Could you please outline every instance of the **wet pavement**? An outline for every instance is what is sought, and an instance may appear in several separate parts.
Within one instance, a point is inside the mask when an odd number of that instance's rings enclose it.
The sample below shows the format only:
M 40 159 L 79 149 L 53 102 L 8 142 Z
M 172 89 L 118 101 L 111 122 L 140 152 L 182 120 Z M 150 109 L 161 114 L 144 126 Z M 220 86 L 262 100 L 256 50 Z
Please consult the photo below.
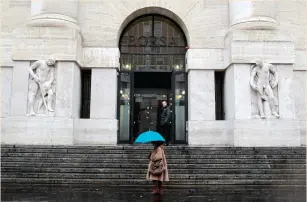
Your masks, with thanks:
M 45 187 L 30 189 L 16 189 L 12 188 L 6 189 L 2 189 L 1 201 L 55 201 L 64 202 L 68 201 L 81 202 L 93 201 L 112 202 L 142 202 L 159 201 L 172 202 L 221 201 L 233 202 L 238 201 L 242 202 L 251 201 L 256 202 L 260 201 L 277 202 L 306 202 L 306 188 L 301 186 L 283 186 L 279 187 L 263 186 L 258 187 L 248 186 L 243 187 L 231 186 L 207 186 L 209 187 L 193 188 L 168 188 L 162 196 L 151 196 L 149 187 L 120 187 L 86 188 L 65 188 Z

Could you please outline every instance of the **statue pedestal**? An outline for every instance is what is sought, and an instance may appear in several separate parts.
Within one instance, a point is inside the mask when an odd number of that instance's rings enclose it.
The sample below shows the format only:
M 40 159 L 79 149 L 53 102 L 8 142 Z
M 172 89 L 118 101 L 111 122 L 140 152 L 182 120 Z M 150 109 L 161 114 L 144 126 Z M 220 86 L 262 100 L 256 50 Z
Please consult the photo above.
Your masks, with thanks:
M 73 129 L 74 131 L 73 123 L 73 119 L 62 117 L 43 117 L 39 116 L 35 117 L 31 116 L 29 117 L 23 116 L 25 117 L 10 117 L 1 119 L 1 129 L 2 127 L 1 136 L 1 142 L 5 144 L 10 144 L 49 145 L 73 145 Z
M 286 119 L 252 119 L 248 120 L 235 120 L 213 121 L 188 121 L 188 143 L 192 146 L 204 146 L 227 147 L 292 147 L 304 145 L 306 140 L 305 133 L 306 135 L 306 130 L 301 130 L 307 126 L 302 126 L 303 123 L 296 120 Z

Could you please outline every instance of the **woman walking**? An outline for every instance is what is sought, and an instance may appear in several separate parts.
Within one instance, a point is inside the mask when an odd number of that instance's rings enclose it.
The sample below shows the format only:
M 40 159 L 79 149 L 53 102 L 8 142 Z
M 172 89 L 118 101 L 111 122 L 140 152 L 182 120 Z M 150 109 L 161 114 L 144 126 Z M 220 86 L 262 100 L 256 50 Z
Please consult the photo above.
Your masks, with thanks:
M 164 151 L 164 143 L 162 142 L 153 142 L 154 148 L 148 157 L 150 159 L 148 167 L 147 176 L 146 175 L 147 180 L 149 180 L 153 181 L 154 187 L 152 194 L 154 195 L 158 195 L 163 193 L 162 183 L 169 180 L 167 165 L 166 159 Z

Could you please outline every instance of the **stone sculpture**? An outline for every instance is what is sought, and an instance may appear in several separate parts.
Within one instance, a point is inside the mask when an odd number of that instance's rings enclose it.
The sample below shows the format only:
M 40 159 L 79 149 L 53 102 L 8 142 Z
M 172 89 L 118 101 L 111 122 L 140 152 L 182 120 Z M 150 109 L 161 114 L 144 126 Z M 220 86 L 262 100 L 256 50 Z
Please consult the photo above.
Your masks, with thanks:
M 257 92 L 257 103 L 260 117 L 262 118 L 266 118 L 265 113 L 264 102 L 268 101 L 271 109 L 271 114 L 277 118 L 281 116 L 277 113 L 277 109 L 278 103 L 277 99 L 274 95 L 273 90 L 278 84 L 278 73 L 276 69 L 273 65 L 269 63 L 265 63 L 262 61 L 256 61 L 256 65 L 252 66 L 252 71 L 250 79 L 250 82 L 251 88 Z
M 54 109 L 52 107 L 54 94 L 55 88 L 54 90 L 55 84 L 55 66 L 56 60 L 51 56 L 46 60 L 39 60 L 35 62 L 30 66 L 29 71 L 30 76 L 28 101 L 29 107 L 29 114 L 34 117 L 36 114 L 40 114 L 42 106 L 44 106 L 46 115 L 49 112 L 54 112 Z M 37 105 L 36 112 L 34 109 Z

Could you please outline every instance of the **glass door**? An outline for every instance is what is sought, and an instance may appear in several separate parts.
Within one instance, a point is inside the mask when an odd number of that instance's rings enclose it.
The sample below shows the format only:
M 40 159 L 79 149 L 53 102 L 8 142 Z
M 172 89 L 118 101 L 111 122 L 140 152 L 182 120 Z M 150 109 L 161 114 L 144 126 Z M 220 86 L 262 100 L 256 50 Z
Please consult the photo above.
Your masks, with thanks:
M 186 76 L 185 72 L 178 72 L 174 71 L 173 74 L 173 88 L 172 86 L 173 92 L 173 102 L 172 106 L 173 122 L 173 142 L 178 144 L 184 144 L 187 142 L 186 135 L 186 122 L 187 112 L 186 108 L 187 104 L 186 81 Z
M 130 113 L 131 109 L 131 102 L 130 97 L 132 85 L 131 79 L 131 73 L 127 72 L 121 72 L 118 79 L 119 81 L 119 96 L 118 94 L 119 104 L 118 108 L 119 116 L 119 132 L 118 137 L 119 135 L 118 142 L 121 143 L 130 143 L 130 123 L 131 117 Z

